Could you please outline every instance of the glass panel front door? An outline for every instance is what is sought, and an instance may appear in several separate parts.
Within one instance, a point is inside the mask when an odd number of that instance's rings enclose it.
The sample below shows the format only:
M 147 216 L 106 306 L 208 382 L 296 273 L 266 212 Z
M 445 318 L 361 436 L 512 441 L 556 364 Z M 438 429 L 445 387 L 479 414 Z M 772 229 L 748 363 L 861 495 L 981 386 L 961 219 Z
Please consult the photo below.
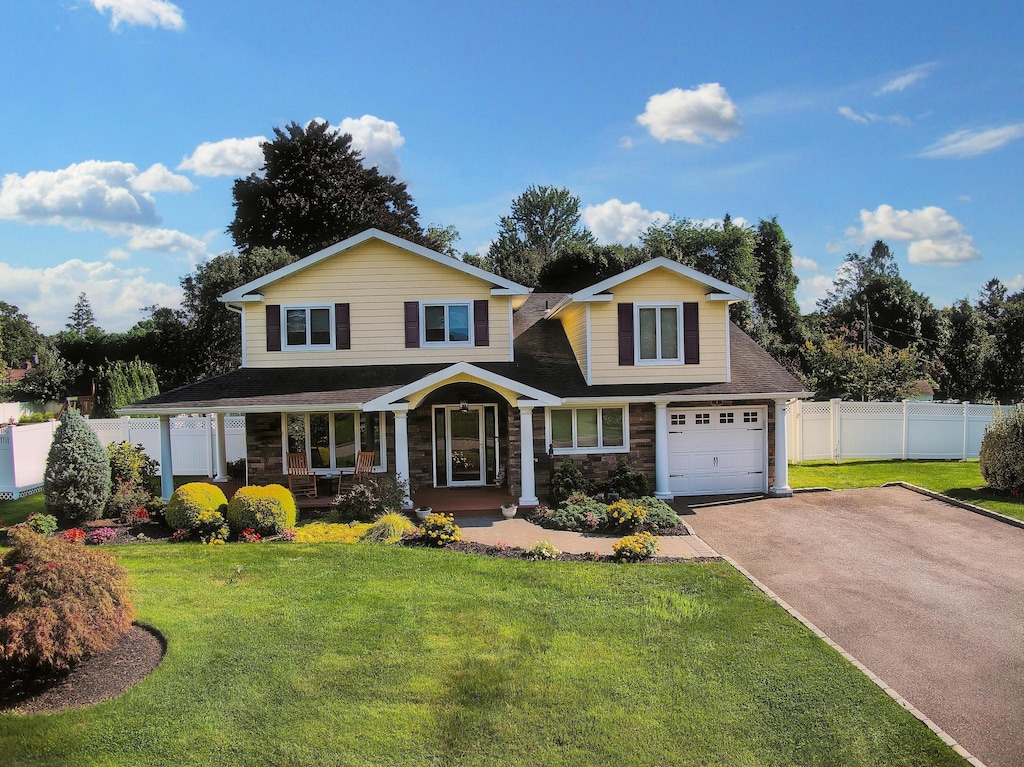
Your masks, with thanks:
M 449 485 L 483 484 L 483 447 L 482 432 L 483 408 L 479 406 L 470 406 L 467 413 L 454 408 L 448 410 L 448 430 L 449 438 L 448 461 Z

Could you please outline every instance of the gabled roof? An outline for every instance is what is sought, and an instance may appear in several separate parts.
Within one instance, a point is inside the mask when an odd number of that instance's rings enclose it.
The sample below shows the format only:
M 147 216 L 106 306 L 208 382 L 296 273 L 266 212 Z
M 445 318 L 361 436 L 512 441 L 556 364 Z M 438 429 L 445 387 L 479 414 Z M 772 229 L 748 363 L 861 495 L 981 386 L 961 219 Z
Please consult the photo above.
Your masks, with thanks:
M 657 269 L 662 268 L 703 285 L 709 289 L 707 300 L 720 300 L 730 302 L 748 300 L 753 296 L 748 292 L 665 257 L 658 257 L 567 296 L 554 307 L 549 316 L 554 316 L 561 310 L 572 303 L 583 302 L 604 302 L 612 300 L 611 291 L 617 286 Z
M 529 295 L 531 289 L 479 268 L 377 229 L 371 228 L 328 247 L 228 292 L 220 297 L 220 301 L 227 303 L 240 303 L 262 300 L 259 291 L 263 288 L 372 239 L 381 241 L 481 280 L 492 286 L 491 295 Z

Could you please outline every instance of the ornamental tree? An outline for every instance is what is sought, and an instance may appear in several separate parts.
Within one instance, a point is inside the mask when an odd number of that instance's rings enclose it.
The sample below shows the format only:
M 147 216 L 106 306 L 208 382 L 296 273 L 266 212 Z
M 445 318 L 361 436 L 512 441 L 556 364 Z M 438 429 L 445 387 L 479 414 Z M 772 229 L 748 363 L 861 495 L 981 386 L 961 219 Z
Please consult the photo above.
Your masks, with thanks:
M 66 522 L 100 519 L 104 510 L 111 490 L 111 472 L 108 454 L 96 435 L 77 411 L 68 409 L 62 417 L 49 451 L 44 478 L 44 495 L 47 512 Z

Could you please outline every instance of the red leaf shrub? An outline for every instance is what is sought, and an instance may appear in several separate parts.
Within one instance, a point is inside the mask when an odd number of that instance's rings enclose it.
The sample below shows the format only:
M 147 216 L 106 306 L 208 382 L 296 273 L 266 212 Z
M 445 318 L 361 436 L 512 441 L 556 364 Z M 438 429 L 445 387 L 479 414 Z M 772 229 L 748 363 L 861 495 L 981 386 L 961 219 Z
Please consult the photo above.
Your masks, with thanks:
M 48 538 L 22 528 L 11 533 L 12 548 L 0 560 L 0 662 L 0 668 L 5 667 L 14 674 L 36 673 L 68 668 L 89 655 L 107 649 L 130 628 L 135 612 L 127 584 L 127 573 L 109 553 L 53 537 Z

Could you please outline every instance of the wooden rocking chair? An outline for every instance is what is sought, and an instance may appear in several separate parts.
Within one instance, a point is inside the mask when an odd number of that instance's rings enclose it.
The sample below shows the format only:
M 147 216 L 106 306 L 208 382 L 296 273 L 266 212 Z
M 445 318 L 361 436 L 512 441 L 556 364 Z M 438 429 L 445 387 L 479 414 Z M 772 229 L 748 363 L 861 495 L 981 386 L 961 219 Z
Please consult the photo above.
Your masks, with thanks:
M 356 462 L 353 473 L 349 474 L 342 473 L 339 477 L 338 492 L 340 494 L 344 488 L 353 486 L 362 482 L 372 474 L 374 463 L 375 452 L 371 451 L 362 451 L 357 453 Z
M 287 475 L 289 488 L 293 494 L 314 498 L 318 496 L 316 477 L 308 468 L 307 457 L 305 453 L 287 453 Z

